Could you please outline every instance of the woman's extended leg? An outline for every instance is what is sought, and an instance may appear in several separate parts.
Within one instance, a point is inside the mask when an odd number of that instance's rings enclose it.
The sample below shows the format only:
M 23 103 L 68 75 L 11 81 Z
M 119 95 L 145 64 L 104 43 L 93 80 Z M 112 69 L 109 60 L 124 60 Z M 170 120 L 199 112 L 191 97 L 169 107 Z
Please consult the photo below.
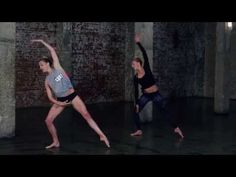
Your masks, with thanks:
M 75 109 L 76 110 L 80 113 L 87 122 L 92 129 L 99 135 L 101 141 L 104 141 L 107 146 L 110 147 L 110 146 L 109 142 L 107 138 L 104 134 L 100 129 L 96 123 L 91 116 L 82 100 L 81 100 L 79 96 L 77 96 L 73 99 L 72 104 Z

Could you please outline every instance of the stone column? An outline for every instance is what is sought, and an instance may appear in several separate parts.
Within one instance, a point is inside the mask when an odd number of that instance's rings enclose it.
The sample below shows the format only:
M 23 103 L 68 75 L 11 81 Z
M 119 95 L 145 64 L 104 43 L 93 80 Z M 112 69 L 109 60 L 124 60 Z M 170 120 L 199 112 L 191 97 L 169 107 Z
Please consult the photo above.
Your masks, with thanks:
M 0 22 L 0 77 L 0 137 L 10 137 L 15 135 L 15 32 L 16 30 L 15 23 Z
M 215 74 L 215 67 L 216 49 L 216 22 L 211 22 L 209 23 L 205 23 L 205 52 L 204 71 L 204 97 L 214 97 L 214 92 Z
M 214 111 L 217 113 L 228 113 L 229 109 L 229 97 L 230 87 L 229 83 L 230 71 L 229 72 L 230 66 L 229 60 L 230 44 L 230 39 L 231 33 L 229 29 L 227 27 L 227 23 L 222 22 L 218 22 L 216 28 L 216 53 L 215 74 L 215 85 L 214 106 Z
M 134 90 L 133 79 L 134 73 L 132 68 L 131 65 L 132 60 L 134 56 L 135 43 L 134 42 L 134 23 L 132 22 L 127 22 L 126 24 L 125 22 L 126 28 L 126 39 L 125 44 L 126 42 L 126 48 L 125 65 L 125 101 L 133 101 L 134 99 Z
M 148 56 L 151 69 L 153 70 L 153 22 L 137 22 L 139 23 L 135 23 L 135 33 L 141 33 L 141 40 L 142 44 L 146 50 Z M 149 122 L 152 121 L 152 117 L 153 111 L 152 106 L 152 102 L 149 102 L 143 110 L 140 115 L 140 117 L 141 121 L 145 122 Z M 143 58 L 141 53 L 137 45 L 135 47 L 135 56 L 140 56 L 140 58 Z
M 71 28 L 72 24 L 69 22 L 65 22 L 63 23 L 61 22 L 56 24 L 58 25 L 57 32 L 57 37 L 58 53 L 61 64 L 67 73 L 72 74 L 72 49 L 71 32 Z
M 230 43 L 231 41 L 230 56 L 230 73 L 231 71 L 230 76 L 231 74 L 230 81 L 230 98 L 232 99 L 236 99 L 236 58 L 235 60 L 236 54 L 236 22 L 233 22 L 233 28 L 231 34 L 231 38 Z

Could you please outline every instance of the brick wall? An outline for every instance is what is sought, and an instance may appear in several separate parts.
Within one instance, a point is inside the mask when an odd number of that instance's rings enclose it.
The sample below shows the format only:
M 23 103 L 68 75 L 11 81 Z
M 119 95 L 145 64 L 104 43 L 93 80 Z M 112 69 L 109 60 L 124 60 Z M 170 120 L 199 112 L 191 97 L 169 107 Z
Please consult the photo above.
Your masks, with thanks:
M 40 72 L 38 65 L 38 59 L 43 56 L 50 56 L 49 52 L 41 44 L 37 44 L 31 45 L 30 41 L 31 39 L 40 38 L 47 40 L 48 42 L 56 47 L 56 35 L 57 23 L 36 23 L 16 23 L 16 83 L 16 106 L 19 107 L 40 106 L 44 105 L 48 105 L 48 100 L 45 93 L 44 84 L 45 75 Z
M 36 38 L 43 38 L 55 47 L 56 47 L 59 56 L 64 56 L 60 58 L 61 63 L 66 65 L 65 70 L 72 62 L 72 68 L 70 72 L 72 81 L 82 98 L 86 103 L 90 103 L 112 101 L 119 101 L 124 100 L 125 90 L 124 92 L 125 82 L 125 68 L 124 66 L 127 48 L 126 43 L 126 23 L 90 22 L 83 23 L 79 22 L 67 23 L 63 26 L 62 23 L 34 23 L 17 23 L 16 26 L 16 103 L 17 107 L 41 106 L 45 106 L 49 105 L 44 86 L 45 75 L 40 72 L 38 65 L 38 59 L 43 55 L 48 56 L 50 55 L 48 51 L 43 45 L 39 44 L 30 45 L 30 40 Z M 67 48 L 71 46 L 71 54 L 67 54 L 70 49 Z
M 76 22 L 78 23 L 72 23 L 72 54 L 73 62 L 72 66 L 73 74 L 73 81 L 80 93 L 82 98 L 88 103 L 112 101 L 119 101 L 124 100 L 125 75 L 124 71 L 125 71 L 124 63 L 126 55 L 126 47 L 125 43 L 126 31 L 126 27 L 125 23 L 120 23 L 102 22 L 104 23 L 96 22 L 82 23 Z
M 160 88 L 162 93 L 167 95 L 174 90 L 180 96 L 203 96 L 204 69 L 204 57 L 205 53 L 204 34 L 204 23 L 165 23 L 156 22 L 154 25 L 154 59 L 153 64 L 155 77 Z

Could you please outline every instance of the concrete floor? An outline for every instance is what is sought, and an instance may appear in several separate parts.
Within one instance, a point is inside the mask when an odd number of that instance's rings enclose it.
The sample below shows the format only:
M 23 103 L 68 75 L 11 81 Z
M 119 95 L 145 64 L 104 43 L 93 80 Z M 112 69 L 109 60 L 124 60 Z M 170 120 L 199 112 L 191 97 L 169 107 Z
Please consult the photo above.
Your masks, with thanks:
M 100 142 L 98 137 L 82 118 L 82 117 L 71 108 L 67 108 L 55 121 L 61 143 L 61 147 L 57 149 L 47 150 L 43 148 L 51 142 L 50 137 L 45 125 L 44 120 L 49 108 L 38 108 L 16 109 L 16 136 L 12 138 L 6 138 L 0 139 L 0 155 L 43 155 L 96 155 L 174 155 L 185 154 L 189 155 L 210 154 L 236 154 L 236 101 L 231 101 L 231 110 L 229 115 L 215 115 L 213 111 L 213 99 L 189 98 L 179 99 L 177 105 L 182 108 L 180 112 L 181 121 L 181 126 L 186 137 L 182 142 L 173 132 L 167 121 L 159 114 L 158 110 L 154 108 L 153 114 L 154 120 L 150 123 L 143 124 L 144 136 L 135 138 L 128 136 L 133 129 L 132 108 L 132 103 L 104 103 L 87 105 L 88 109 L 95 120 L 110 140 L 111 145 L 110 149 L 106 148 L 104 144 Z

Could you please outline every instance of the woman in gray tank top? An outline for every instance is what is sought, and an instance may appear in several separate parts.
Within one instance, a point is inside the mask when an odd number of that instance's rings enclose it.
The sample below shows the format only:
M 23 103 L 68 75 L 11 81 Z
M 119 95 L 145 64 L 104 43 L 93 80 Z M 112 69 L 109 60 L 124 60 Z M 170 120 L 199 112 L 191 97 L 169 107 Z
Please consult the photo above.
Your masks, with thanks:
M 53 140 L 52 144 L 46 147 L 47 148 L 59 147 L 60 145 L 56 129 L 53 122 L 59 114 L 63 111 L 66 106 L 72 105 L 74 109 L 80 113 L 87 122 L 92 129 L 99 135 L 101 141 L 104 141 L 107 146 L 110 147 L 108 139 L 100 129 L 87 110 L 85 105 L 81 99 L 76 93 L 73 87 L 69 78 L 61 66 L 57 55 L 53 47 L 48 44 L 42 40 L 32 40 L 32 42 L 37 42 L 41 43 L 46 47 L 47 47 L 51 54 L 52 60 L 46 59 L 40 59 L 39 64 L 40 70 L 44 73 L 48 73 L 45 82 L 45 86 L 48 98 L 53 104 L 47 116 L 45 121 L 48 129 L 51 135 Z M 57 98 L 52 95 L 54 94 Z

